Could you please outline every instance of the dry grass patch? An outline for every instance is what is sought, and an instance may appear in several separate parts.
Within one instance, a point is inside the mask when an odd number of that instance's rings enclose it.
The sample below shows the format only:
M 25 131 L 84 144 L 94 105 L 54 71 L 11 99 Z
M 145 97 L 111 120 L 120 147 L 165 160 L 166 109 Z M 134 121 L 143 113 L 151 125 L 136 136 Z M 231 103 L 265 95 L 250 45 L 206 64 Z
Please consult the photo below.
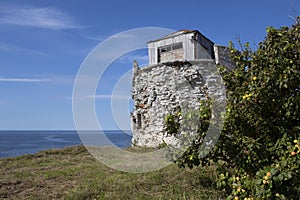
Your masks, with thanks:
M 129 173 L 117 171 L 102 164 L 98 161 L 82 146 L 61 149 L 43 151 L 37 154 L 3 159 L 0 160 L 0 171 L 1 175 L 0 182 L 0 199 L 217 199 L 221 197 L 222 192 L 216 189 L 212 184 L 214 177 L 214 173 L 213 168 L 204 171 L 199 168 L 193 170 L 179 169 L 176 165 L 172 164 L 160 170 L 147 173 Z

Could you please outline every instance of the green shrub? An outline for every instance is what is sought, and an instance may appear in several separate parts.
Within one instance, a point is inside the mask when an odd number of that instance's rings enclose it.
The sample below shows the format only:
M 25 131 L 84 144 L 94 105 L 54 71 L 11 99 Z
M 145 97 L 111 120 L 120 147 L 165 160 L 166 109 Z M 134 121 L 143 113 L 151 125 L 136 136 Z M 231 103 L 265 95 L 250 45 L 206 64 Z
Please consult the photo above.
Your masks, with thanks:
M 236 65 L 236 69 L 228 71 L 223 67 L 219 67 L 227 89 L 227 111 L 225 115 L 225 122 L 223 130 L 215 149 L 204 159 L 199 158 L 201 144 L 196 142 L 176 162 L 181 166 L 191 167 L 201 165 L 206 165 L 212 162 L 222 163 L 219 168 L 219 179 L 216 184 L 227 191 L 229 199 L 299 199 L 300 189 L 300 151 L 299 147 L 300 135 L 300 33 L 300 25 L 296 24 L 290 27 L 284 27 L 277 29 L 271 27 L 267 28 L 267 36 L 259 45 L 257 51 L 252 51 L 247 43 L 243 46 L 241 51 L 236 50 L 231 43 L 230 48 L 232 59 Z M 206 136 L 200 127 L 199 138 Z

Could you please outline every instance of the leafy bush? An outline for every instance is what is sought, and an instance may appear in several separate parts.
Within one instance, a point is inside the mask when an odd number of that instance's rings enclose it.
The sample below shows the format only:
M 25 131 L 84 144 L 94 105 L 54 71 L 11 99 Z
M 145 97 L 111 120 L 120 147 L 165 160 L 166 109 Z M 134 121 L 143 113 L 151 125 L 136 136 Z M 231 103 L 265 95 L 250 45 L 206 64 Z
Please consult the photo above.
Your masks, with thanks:
M 226 85 L 227 93 L 227 109 L 223 131 L 215 148 L 204 160 L 199 158 L 201 144 L 196 142 L 176 162 L 181 166 L 191 167 L 201 165 L 207 165 L 213 161 L 219 164 L 219 178 L 216 184 L 227 191 L 228 199 L 300 199 L 300 147 L 300 51 L 300 24 L 298 23 L 290 27 L 284 27 L 277 29 L 271 27 L 267 28 L 267 35 L 264 41 L 259 44 L 258 48 L 255 52 L 251 50 L 248 43 L 243 46 L 241 51 L 236 50 L 231 43 L 230 48 L 232 59 L 237 66 L 234 70 L 228 71 L 223 67 L 219 67 Z M 205 135 L 200 127 L 198 141 Z

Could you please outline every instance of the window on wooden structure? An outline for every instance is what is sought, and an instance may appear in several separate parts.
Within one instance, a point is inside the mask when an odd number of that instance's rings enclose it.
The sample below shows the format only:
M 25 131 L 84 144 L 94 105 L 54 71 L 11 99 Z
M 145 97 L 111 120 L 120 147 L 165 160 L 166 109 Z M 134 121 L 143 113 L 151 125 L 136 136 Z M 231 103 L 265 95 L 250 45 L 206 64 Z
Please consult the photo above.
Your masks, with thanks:
M 183 47 L 183 43 L 181 42 L 177 43 L 174 44 L 161 47 L 158 48 L 158 63 L 162 62 L 161 61 L 161 54 L 162 54 L 176 50 L 184 48 Z
M 183 46 L 182 42 L 178 43 L 172 45 L 172 50 L 175 50 L 183 48 Z
M 171 46 L 169 45 L 167 46 L 161 47 L 160 50 L 161 53 L 167 52 L 171 51 Z
M 159 52 L 162 53 L 168 52 L 179 49 L 183 48 L 183 45 L 181 41 L 180 43 L 176 43 L 171 45 L 164 46 L 159 48 Z

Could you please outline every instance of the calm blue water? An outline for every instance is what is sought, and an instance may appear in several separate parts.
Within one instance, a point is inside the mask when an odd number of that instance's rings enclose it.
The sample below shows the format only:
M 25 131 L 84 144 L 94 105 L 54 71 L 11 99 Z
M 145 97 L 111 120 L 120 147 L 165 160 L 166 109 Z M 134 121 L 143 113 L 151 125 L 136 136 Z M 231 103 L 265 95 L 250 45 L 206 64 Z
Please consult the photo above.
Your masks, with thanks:
M 33 154 L 43 150 L 54 148 L 62 148 L 70 146 L 78 145 L 82 145 L 83 143 L 78 135 L 77 131 L 0 131 L 0 158 L 11 157 L 27 154 Z M 121 131 L 104 131 L 105 134 L 114 145 L 121 148 L 129 147 L 131 144 L 131 138 L 132 136 Z M 105 142 L 102 135 L 98 132 L 92 131 L 86 131 L 80 134 L 81 137 L 84 133 L 84 143 L 90 145 L 101 146 L 106 146 L 112 144 Z

